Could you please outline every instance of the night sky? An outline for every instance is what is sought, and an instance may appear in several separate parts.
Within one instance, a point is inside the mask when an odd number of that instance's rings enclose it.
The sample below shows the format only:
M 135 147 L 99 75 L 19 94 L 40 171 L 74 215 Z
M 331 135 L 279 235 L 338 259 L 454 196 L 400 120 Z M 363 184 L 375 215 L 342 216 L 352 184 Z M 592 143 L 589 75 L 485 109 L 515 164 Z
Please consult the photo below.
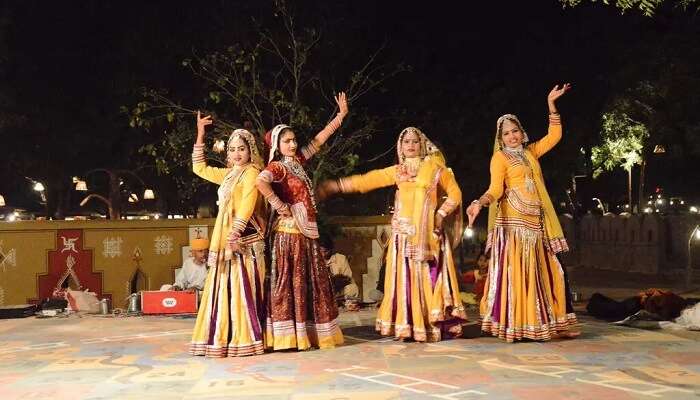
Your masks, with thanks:
M 679 195 L 694 201 L 700 200 L 700 179 L 692 162 L 700 157 L 698 101 L 694 96 L 700 88 L 700 18 L 690 12 L 662 8 L 653 19 L 632 12 L 621 16 L 618 10 L 595 3 L 564 10 L 557 0 L 480 2 L 298 1 L 289 6 L 302 26 L 320 26 L 324 35 L 316 68 L 342 88 L 351 72 L 385 42 L 378 61 L 387 65 L 403 64 L 411 68 L 359 100 L 372 113 L 384 118 L 379 133 L 361 149 L 359 172 L 393 163 L 393 152 L 372 162 L 365 161 L 389 150 L 403 126 L 419 126 L 443 147 L 468 200 L 481 194 L 488 184 L 488 166 L 496 120 L 503 113 L 517 113 L 532 139 L 546 133 L 548 92 L 556 83 L 571 82 L 574 89 L 558 103 L 565 125 L 565 140 L 542 161 L 551 196 L 560 198 L 574 174 L 589 174 L 582 151 L 598 143 L 601 113 L 617 97 L 642 81 L 661 82 L 662 94 L 658 104 L 666 153 L 648 161 L 647 190 L 660 186 L 670 195 Z M 137 150 L 154 138 L 128 126 L 128 117 L 120 112 L 120 106 L 136 104 L 140 87 L 167 88 L 193 104 L 207 93 L 198 93 L 190 75 L 181 65 L 182 59 L 253 40 L 252 19 L 270 28 L 276 23 L 271 2 L 97 1 L 52 2 L 47 1 L 4 1 L 0 7 L 0 131 L 4 152 L 0 170 L 0 190 L 9 205 L 37 209 L 38 201 L 26 177 L 49 183 L 49 196 L 65 196 L 70 177 L 98 167 L 133 169 L 163 193 L 173 190 L 166 177 L 156 175 Z M 624 200 L 627 175 L 620 169 L 594 181 L 583 179 L 585 191 L 615 205 Z

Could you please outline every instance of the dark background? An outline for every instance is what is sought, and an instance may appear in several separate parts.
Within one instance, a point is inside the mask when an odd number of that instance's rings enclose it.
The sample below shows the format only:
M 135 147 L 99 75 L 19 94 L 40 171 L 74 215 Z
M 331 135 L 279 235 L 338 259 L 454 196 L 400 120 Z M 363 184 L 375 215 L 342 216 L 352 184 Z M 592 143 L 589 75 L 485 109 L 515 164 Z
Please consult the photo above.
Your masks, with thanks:
M 697 140 L 699 111 L 696 88 L 700 90 L 700 21 L 695 13 L 665 7 L 651 19 L 632 11 L 622 16 L 617 9 L 596 3 L 565 9 L 556 1 L 502 1 L 469 3 L 390 1 L 299 1 L 289 5 L 301 25 L 320 26 L 324 32 L 321 54 L 332 61 L 320 73 L 335 77 L 341 89 L 351 67 L 385 43 L 380 62 L 412 67 L 360 101 L 383 118 L 380 133 L 361 149 L 359 171 L 391 164 L 394 157 L 393 146 L 399 131 L 407 125 L 418 126 L 443 147 L 463 189 L 466 202 L 485 191 L 496 119 L 505 112 L 518 114 L 532 140 L 545 134 L 547 121 L 546 94 L 556 83 L 571 82 L 574 89 L 558 104 L 565 124 L 565 140 L 542 162 L 551 195 L 560 203 L 573 174 L 590 174 L 589 148 L 598 143 L 601 114 L 613 100 L 641 81 L 662 81 L 665 95 L 661 105 L 671 132 L 663 136 L 668 152 L 648 161 L 647 192 L 660 186 L 667 194 L 697 200 L 700 181 L 695 166 L 700 149 Z M 216 1 L 204 2 L 164 1 L 72 1 L 68 2 L 6 1 L 0 5 L 0 136 L 3 152 L 0 168 L 0 190 L 9 205 L 33 209 L 42 208 L 26 177 L 47 183 L 49 201 L 68 192 L 70 177 L 98 167 L 130 169 L 152 183 L 164 197 L 175 196 L 166 176 L 158 176 L 137 150 L 151 138 L 128 126 L 128 117 L 120 112 L 120 106 L 136 103 L 140 87 L 175 88 L 195 99 L 200 95 L 180 60 L 252 39 L 251 18 L 268 25 L 275 23 L 270 1 Z M 600 197 L 612 205 L 625 201 L 626 173 L 620 169 L 594 180 L 580 179 L 581 198 Z M 359 206 L 355 200 L 339 201 L 338 213 L 368 213 L 389 205 L 386 192 Z

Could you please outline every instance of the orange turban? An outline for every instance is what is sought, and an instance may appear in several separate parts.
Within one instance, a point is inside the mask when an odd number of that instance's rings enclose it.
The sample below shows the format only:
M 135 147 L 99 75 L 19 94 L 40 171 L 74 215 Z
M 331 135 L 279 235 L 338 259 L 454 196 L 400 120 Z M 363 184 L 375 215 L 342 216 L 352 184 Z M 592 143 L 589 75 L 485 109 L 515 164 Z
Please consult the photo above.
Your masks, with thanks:
M 195 239 L 191 239 L 190 244 L 191 250 L 205 250 L 209 249 L 209 240 L 205 238 L 199 238 Z

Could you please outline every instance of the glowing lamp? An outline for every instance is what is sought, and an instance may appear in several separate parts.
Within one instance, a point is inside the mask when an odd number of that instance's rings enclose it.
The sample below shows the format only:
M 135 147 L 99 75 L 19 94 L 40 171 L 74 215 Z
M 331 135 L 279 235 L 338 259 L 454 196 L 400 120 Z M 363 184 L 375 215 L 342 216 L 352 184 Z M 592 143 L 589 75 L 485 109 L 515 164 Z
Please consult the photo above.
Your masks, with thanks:
M 472 238 L 474 235 L 474 229 L 470 227 L 466 227 L 464 233 L 464 237 L 468 239 Z
M 216 140 L 212 148 L 214 152 L 219 153 L 223 152 L 225 148 L 225 144 L 223 140 Z

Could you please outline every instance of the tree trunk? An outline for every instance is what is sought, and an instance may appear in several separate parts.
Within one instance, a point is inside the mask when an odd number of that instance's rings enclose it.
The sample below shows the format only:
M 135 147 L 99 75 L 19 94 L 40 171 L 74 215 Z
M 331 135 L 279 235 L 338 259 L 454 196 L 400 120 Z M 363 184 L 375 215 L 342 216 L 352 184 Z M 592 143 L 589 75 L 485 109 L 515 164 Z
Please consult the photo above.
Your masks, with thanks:
M 631 209 L 633 207 L 632 196 L 632 168 L 631 168 L 627 170 L 628 174 L 628 203 Z M 638 209 L 638 212 L 641 212 L 641 209 Z
M 643 158 L 640 165 L 639 181 L 638 190 L 638 210 L 642 210 L 644 206 L 644 200 L 645 182 L 645 178 L 646 160 Z M 631 202 L 629 207 L 632 207 Z
M 120 186 L 120 180 L 118 174 L 113 171 L 108 171 L 109 179 L 109 199 L 108 210 L 111 220 L 119 220 L 121 217 L 121 209 Z

